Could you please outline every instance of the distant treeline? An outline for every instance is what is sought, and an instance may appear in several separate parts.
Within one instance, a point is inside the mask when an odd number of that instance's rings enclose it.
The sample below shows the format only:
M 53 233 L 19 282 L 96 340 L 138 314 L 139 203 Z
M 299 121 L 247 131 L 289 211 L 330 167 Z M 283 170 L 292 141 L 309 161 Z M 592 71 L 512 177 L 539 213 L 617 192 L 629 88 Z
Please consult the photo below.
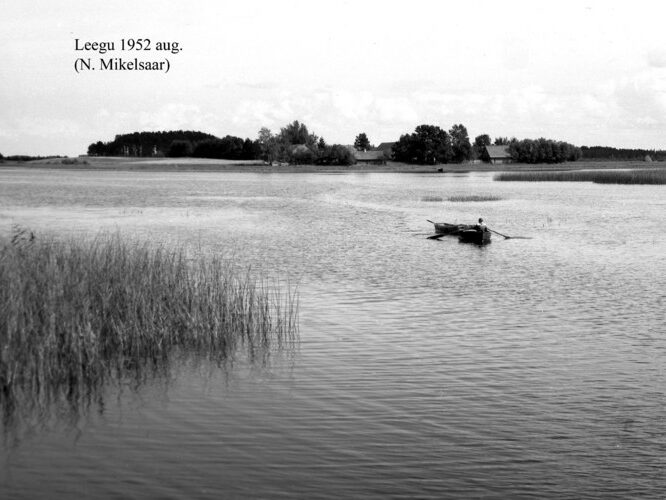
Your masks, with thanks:
M 6 160 L 7 161 L 23 162 L 26 161 L 40 160 L 56 158 L 66 158 L 66 157 L 54 155 L 44 156 L 17 155 L 6 156 L 6 157 L 0 154 L 0 161 Z
M 365 133 L 359 134 L 354 142 L 354 147 L 341 145 L 328 145 L 324 139 L 310 132 L 305 124 L 295 121 L 274 133 L 265 127 L 260 130 L 255 140 L 228 135 L 222 138 L 198 131 L 182 131 L 138 132 L 116 135 L 113 141 L 105 142 L 99 141 L 88 146 L 88 154 L 92 156 L 173 157 L 188 157 L 236 160 L 262 160 L 268 163 L 351 165 L 356 161 L 354 150 L 362 151 L 374 149 Z M 497 137 L 493 142 L 487 134 L 478 135 L 471 143 L 466 127 L 462 124 L 455 124 L 447 131 L 435 125 L 422 124 L 415 128 L 414 132 L 401 135 L 399 140 L 392 144 L 392 151 L 386 156 L 397 161 L 422 164 L 459 163 L 474 160 L 490 161 L 485 147 L 492 144 L 507 146 L 511 161 L 530 164 L 571 162 L 582 158 L 588 160 L 645 160 L 648 156 L 655 161 L 666 161 L 666 151 L 637 149 L 622 149 L 598 146 L 580 148 L 566 142 L 543 138 L 519 140 L 515 138 Z M 39 157 L 13 156 L 6 160 L 27 161 Z
M 88 146 L 88 155 L 95 156 L 127 156 L 142 157 L 167 156 L 174 141 L 183 141 L 192 145 L 196 144 L 202 141 L 216 139 L 214 135 L 196 131 L 187 131 L 180 130 L 176 131 L 138 132 L 116 135 L 113 141 L 107 142 L 99 141 Z
M 186 157 L 207 158 L 237 160 L 253 160 L 258 158 L 259 151 L 256 143 L 248 138 L 244 139 L 228 135 L 220 139 L 218 138 L 210 138 L 198 141 L 178 140 L 172 141 L 166 153 L 166 156 L 173 157 Z
M 631 149 L 607 147 L 603 146 L 594 146 L 590 147 L 584 146 L 581 148 L 583 158 L 587 160 L 637 160 L 644 161 L 648 155 L 653 161 L 666 161 L 666 151 L 662 150 Z
M 310 132 L 304 124 L 294 121 L 281 129 L 279 133 L 274 134 L 267 128 L 261 129 L 256 140 L 228 135 L 222 138 L 198 131 L 181 131 L 141 132 L 116 135 L 113 141 L 105 142 L 99 141 L 88 146 L 88 155 L 95 156 L 164 157 L 189 157 L 236 160 L 262 160 L 268 163 L 282 163 L 303 164 L 307 163 L 341 165 L 349 165 L 355 163 L 354 153 L 344 145 L 327 145 L 324 139 Z

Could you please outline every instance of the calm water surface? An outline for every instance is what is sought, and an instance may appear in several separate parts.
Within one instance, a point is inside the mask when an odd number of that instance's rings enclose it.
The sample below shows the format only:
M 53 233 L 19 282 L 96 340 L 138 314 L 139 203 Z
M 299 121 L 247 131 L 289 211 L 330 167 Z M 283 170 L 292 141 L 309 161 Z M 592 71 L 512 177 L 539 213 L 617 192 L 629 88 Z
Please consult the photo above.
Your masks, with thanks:
M 224 366 L 185 356 L 171 364 L 168 374 L 108 387 L 98 402 L 74 415 L 55 412 L 30 416 L 5 431 L 0 451 L 0 495 L 9 498 L 101 497 L 162 498 L 441 498 L 445 497 L 662 498 L 666 487 L 666 248 L 662 229 L 666 208 L 666 186 L 613 186 L 584 183 L 499 183 L 489 175 L 171 173 L 42 171 L 0 169 L 0 230 L 7 233 L 15 223 L 40 231 L 91 235 L 102 229 L 239 257 L 257 272 L 297 284 L 300 297 L 300 342 L 256 364 L 240 357 Z M 481 216 L 500 233 L 532 239 L 494 239 L 487 248 L 461 244 L 456 239 L 426 240 L 433 226 L 426 221 L 470 222 Z M 492 202 L 452 203 L 448 196 L 483 193 L 503 198 Z

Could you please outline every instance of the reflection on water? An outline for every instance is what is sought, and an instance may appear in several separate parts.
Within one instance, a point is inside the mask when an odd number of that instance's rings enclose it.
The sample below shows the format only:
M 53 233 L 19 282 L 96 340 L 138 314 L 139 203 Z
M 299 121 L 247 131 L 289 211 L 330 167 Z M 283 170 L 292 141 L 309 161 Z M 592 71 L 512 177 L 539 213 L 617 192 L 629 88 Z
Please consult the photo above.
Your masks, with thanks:
M 392 174 L 282 175 L 192 173 L 0 171 L 0 228 L 16 222 L 32 228 L 87 234 L 110 228 L 147 239 L 190 243 L 215 255 L 237 254 L 261 273 L 280 276 L 298 284 L 300 300 L 300 343 L 290 354 L 271 351 L 268 365 L 245 360 L 218 366 L 199 356 L 190 361 L 170 360 L 166 373 L 100 388 L 103 405 L 93 402 L 77 425 L 26 432 L 18 446 L 6 446 L 0 456 L 0 483 L 11 497 L 40 497 L 47 491 L 63 498 L 84 492 L 89 496 L 318 498 L 361 497 L 387 498 L 534 497 L 659 498 L 665 488 L 663 453 L 666 442 L 665 350 L 666 245 L 660 235 L 666 201 L 663 186 L 602 186 L 590 184 L 493 183 L 491 173 L 461 176 Z M 433 227 L 425 219 L 467 224 L 481 216 L 494 229 L 509 235 L 531 236 L 529 241 L 496 237 L 488 248 L 461 244 L 454 238 L 426 240 Z M 451 202 L 447 199 L 481 194 L 500 198 L 486 202 Z
M 294 342 L 281 342 L 279 347 L 274 347 L 272 351 L 266 348 L 257 348 L 245 351 L 204 353 L 189 349 L 175 349 L 159 359 L 144 359 L 142 364 L 130 363 L 118 363 L 102 377 L 69 384 L 50 384 L 40 387 L 23 385 L 12 388 L 11 392 L 0 396 L 1 419 L 0 428 L 5 449 L 15 451 L 28 440 L 41 433 L 56 431 L 74 435 L 77 442 L 83 435 L 85 429 L 97 419 L 105 419 L 110 409 L 128 400 L 136 401 L 146 397 L 167 401 L 177 381 L 185 377 L 194 377 L 198 383 L 205 387 L 220 384 L 228 386 L 241 374 L 254 377 L 271 370 L 273 359 L 278 359 L 283 370 L 293 365 Z

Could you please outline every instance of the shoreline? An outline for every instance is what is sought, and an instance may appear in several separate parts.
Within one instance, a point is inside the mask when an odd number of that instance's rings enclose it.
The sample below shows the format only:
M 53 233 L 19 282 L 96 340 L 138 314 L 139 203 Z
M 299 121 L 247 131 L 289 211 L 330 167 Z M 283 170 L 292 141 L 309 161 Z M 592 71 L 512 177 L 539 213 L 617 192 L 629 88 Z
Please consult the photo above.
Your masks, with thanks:
M 191 158 L 165 158 L 161 159 L 143 158 L 92 157 L 56 158 L 23 162 L 15 161 L 0 161 L 0 169 L 9 168 L 64 170 L 117 171 L 168 172 L 241 172 L 274 174 L 278 173 L 323 173 L 330 174 L 353 173 L 385 173 L 442 174 L 451 173 L 466 174 L 474 172 L 524 172 L 567 171 L 609 169 L 637 169 L 666 168 L 666 164 L 659 162 L 631 161 L 588 161 L 568 162 L 557 164 L 523 164 L 519 163 L 499 164 L 487 164 L 483 163 L 465 164 L 415 165 L 389 161 L 386 165 L 362 165 L 358 164 L 347 166 L 301 165 L 270 166 L 258 161 L 239 161 Z

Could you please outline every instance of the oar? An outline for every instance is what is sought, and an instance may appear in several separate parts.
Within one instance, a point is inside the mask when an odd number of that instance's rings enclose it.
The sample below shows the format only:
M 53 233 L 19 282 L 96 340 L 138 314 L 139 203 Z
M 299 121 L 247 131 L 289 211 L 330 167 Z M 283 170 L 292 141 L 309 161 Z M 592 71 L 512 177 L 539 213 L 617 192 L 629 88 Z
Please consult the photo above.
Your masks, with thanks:
M 427 239 L 437 240 L 446 234 L 437 234 L 427 237 Z M 427 221 L 433 224 L 435 224 L 436 223 L 428 219 L 426 219 Z
M 497 234 L 504 237 L 506 239 L 532 239 L 531 237 L 517 236 L 508 236 L 493 230 L 488 228 L 489 231 Z
M 437 234 L 427 237 L 427 239 L 436 240 L 438 240 L 444 236 L 446 236 L 445 232 L 440 234 Z M 426 219 L 427 221 L 433 224 L 437 224 L 436 223 L 428 219 Z
M 497 234 L 504 237 L 506 239 L 510 239 L 513 237 L 509 236 L 508 236 L 498 232 L 491 229 L 487 228 L 490 232 Z

